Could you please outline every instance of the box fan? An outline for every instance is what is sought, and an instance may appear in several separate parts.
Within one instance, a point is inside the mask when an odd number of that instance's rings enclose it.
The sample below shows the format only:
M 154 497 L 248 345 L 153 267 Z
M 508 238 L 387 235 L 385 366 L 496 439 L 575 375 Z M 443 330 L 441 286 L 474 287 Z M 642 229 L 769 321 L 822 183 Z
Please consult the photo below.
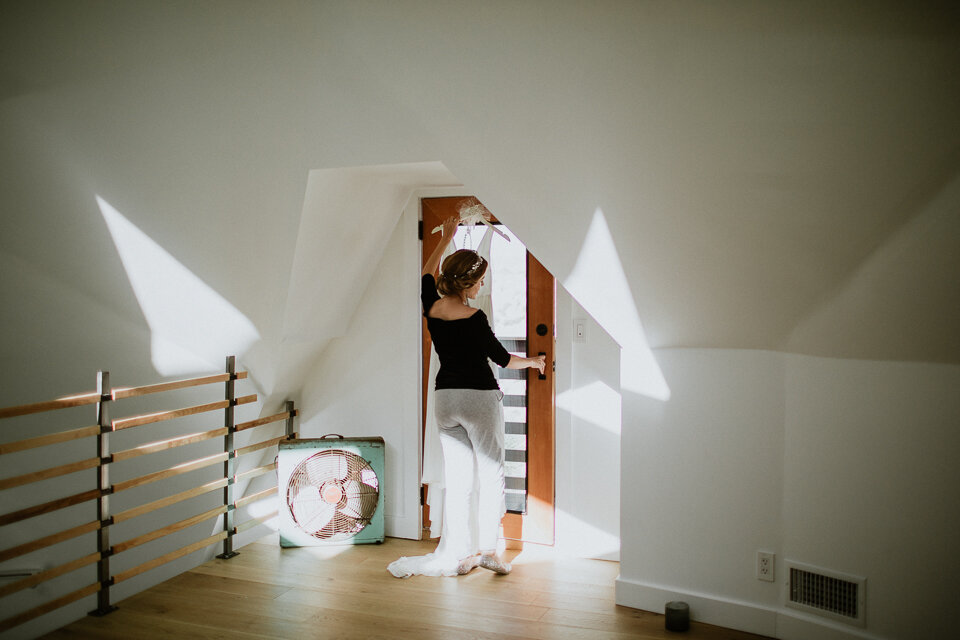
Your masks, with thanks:
M 280 443 L 277 463 L 279 502 L 279 533 L 281 546 L 288 547 L 340 544 L 380 543 L 384 540 L 383 501 L 381 497 L 382 479 L 384 475 L 384 442 L 382 437 L 346 438 L 337 434 L 331 434 L 318 439 L 291 440 Z

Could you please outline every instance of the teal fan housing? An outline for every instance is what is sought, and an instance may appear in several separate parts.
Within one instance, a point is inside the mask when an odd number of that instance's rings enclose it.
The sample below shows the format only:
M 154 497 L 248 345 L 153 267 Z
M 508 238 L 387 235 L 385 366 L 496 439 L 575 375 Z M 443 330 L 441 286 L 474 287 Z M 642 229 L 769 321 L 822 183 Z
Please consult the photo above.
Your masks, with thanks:
M 384 442 L 382 437 L 345 438 L 325 436 L 319 439 L 292 440 L 280 443 L 278 455 L 279 529 L 281 547 L 292 547 L 343 544 L 381 543 L 384 539 L 382 480 L 384 476 Z

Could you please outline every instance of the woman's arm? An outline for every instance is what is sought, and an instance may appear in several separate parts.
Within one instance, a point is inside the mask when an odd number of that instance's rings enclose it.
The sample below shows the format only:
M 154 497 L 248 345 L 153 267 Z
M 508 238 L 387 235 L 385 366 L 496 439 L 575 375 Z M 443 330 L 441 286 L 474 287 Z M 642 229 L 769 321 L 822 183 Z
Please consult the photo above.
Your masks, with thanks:
M 541 374 L 544 372 L 545 364 L 545 356 L 541 355 L 531 358 L 525 358 L 513 355 L 512 354 L 506 368 L 511 369 L 537 368 Z
M 451 216 L 443 222 L 442 238 L 440 242 L 426 261 L 421 273 L 422 276 L 428 274 L 435 275 L 439 269 L 441 257 L 449 244 L 453 239 L 459 224 L 459 218 L 456 216 Z

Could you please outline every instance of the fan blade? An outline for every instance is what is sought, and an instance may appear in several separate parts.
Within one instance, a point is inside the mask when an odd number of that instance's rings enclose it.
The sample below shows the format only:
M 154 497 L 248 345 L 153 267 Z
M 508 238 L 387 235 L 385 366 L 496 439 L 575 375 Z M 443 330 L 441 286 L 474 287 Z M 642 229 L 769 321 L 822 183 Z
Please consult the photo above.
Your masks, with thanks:
M 371 488 L 378 491 L 379 485 L 378 480 L 375 472 L 368 466 L 363 467 L 352 471 L 346 481 L 352 481 L 365 486 L 364 491 L 368 491 Z
M 346 502 L 339 510 L 340 514 L 355 519 L 360 528 L 369 524 L 376 510 L 378 502 L 378 493 L 370 491 L 369 486 L 356 483 L 350 483 L 344 485 L 347 498 Z
M 341 464 L 338 452 L 328 451 L 324 451 L 313 456 L 306 461 L 305 466 L 305 471 L 307 483 L 320 485 L 325 481 L 335 477 L 339 478 Z
M 300 486 L 291 487 L 295 492 L 291 499 L 288 490 L 288 504 L 292 510 L 297 509 L 301 511 L 309 509 L 311 505 L 320 502 L 321 498 L 318 487 L 310 485 Z
M 368 467 L 361 470 L 360 473 L 360 482 L 375 489 L 379 490 L 379 482 L 376 474 L 373 469 Z
M 348 481 L 344 484 L 344 488 L 347 498 L 345 504 L 339 510 L 342 514 L 355 519 L 363 518 L 364 516 L 361 510 L 362 506 L 362 494 L 359 483 L 355 481 Z
M 321 501 L 319 507 L 303 513 L 300 517 L 295 513 L 294 518 L 301 527 L 312 535 L 326 527 L 336 514 L 336 508 Z
M 337 465 L 336 476 L 338 480 L 342 481 L 346 479 L 349 474 L 350 460 L 348 456 L 353 455 L 348 452 L 337 451 L 336 454 Z

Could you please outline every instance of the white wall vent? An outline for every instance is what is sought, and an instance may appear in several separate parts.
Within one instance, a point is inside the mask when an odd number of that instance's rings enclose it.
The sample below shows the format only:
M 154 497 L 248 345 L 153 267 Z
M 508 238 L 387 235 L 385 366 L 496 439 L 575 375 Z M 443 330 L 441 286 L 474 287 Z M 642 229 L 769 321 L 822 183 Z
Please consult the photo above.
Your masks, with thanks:
M 786 560 L 785 564 L 787 580 L 787 585 L 784 605 L 818 615 L 860 626 L 865 626 L 865 593 L 866 579 Z

